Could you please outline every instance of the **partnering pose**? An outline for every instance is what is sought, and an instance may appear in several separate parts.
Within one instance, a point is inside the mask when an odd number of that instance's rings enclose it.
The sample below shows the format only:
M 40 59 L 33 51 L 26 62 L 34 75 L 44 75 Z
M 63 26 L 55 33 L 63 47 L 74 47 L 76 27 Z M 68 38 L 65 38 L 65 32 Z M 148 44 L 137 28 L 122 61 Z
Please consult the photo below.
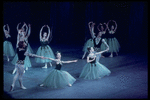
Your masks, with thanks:
M 41 28 L 40 33 L 40 41 L 41 45 L 38 49 L 36 54 L 40 56 L 42 56 L 52 58 L 54 59 L 55 57 L 53 52 L 50 46 L 48 45 L 49 43 L 48 39 L 50 38 L 50 33 L 51 35 L 50 29 L 48 25 L 45 25 Z M 53 62 L 49 59 L 45 59 L 35 58 L 35 61 L 38 63 L 45 63 L 45 66 L 41 68 L 47 68 L 47 64 L 49 61 L 50 65 L 51 66 L 52 66 L 51 62 Z M 42 31 L 44 27 L 47 27 L 48 29 L 48 35 L 47 32 L 44 32 L 43 37 L 42 36 Z
M 27 34 L 27 30 L 28 28 L 26 24 L 24 22 L 24 24 L 20 30 L 19 27 L 20 22 L 17 26 L 18 36 L 17 34 L 17 38 L 16 49 L 18 47 L 18 43 L 21 41 L 26 41 L 24 42 L 28 43 L 28 39 L 30 32 L 31 29 L 29 28 L 31 28 L 29 24 L 29 26 L 28 35 L 25 34 Z M 24 66 L 27 71 L 29 66 L 30 68 L 31 66 L 30 58 L 27 56 L 25 57 Z M 16 54 L 11 63 L 14 65 L 15 65 L 18 59 L 18 54 Z M 32 52 L 32 48 L 31 50 L 29 46 L 27 48 L 28 52 Z M 16 71 L 16 68 L 15 67 L 12 73 L 13 75 Z M 24 30 L 24 26 L 26 26 L 26 31 Z
M 83 60 L 85 56 L 88 51 L 87 52 L 87 47 L 90 46 L 90 47 L 94 47 L 93 39 L 91 38 L 92 39 L 88 39 L 85 43 L 83 47 L 82 51 L 84 51 L 84 53 L 82 57 Z M 90 32 L 94 32 L 91 30 L 94 30 L 93 23 L 92 21 L 88 23 L 89 28 Z M 94 33 L 93 33 L 94 35 L 96 34 Z M 92 27 L 91 25 L 92 22 Z
M 26 41 L 20 41 L 18 44 L 17 50 L 18 58 L 18 59 L 15 66 L 17 72 L 13 79 L 13 83 L 12 83 L 10 91 L 13 91 L 14 89 L 15 83 L 18 77 L 19 79 L 20 86 L 22 89 L 26 89 L 27 88 L 23 86 L 22 78 L 24 73 L 24 65 L 25 61 L 24 63 L 25 59 L 25 55 L 24 55 L 27 49 L 27 43 L 24 42 Z
M 118 41 L 115 37 L 114 33 L 115 33 L 117 28 L 117 24 L 116 21 L 112 20 L 115 24 L 116 27 L 115 28 L 113 24 L 111 27 L 111 29 L 108 27 L 109 23 L 111 20 L 109 20 L 107 24 L 108 30 L 109 31 L 108 44 L 110 48 L 109 52 L 111 53 L 110 57 L 113 57 L 113 52 L 117 53 L 115 54 L 118 55 L 117 51 L 118 52 L 119 52 L 120 46 L 119 42 Z
M 58 52 L 56 54 L 56 58 L 58 59 L 48 58 L 49 59 L 56 62 L 56 66 L 55 69 L 53 69 L 45 79 L 40 86 L 42 86 L 54 88 L 62 88 L 68 85 L 68 86 L 72 86 L 72 84 L 77 80 L 66 71 L 61 70 L 62 64 L 65 63 L 77 62 L 77 60 L 67 61 L 62 61 L 61 58 L 61 54 L 62 53 Z
M 100 52 L 101 51 L 101 47 L 100 49 L 102 43 L 104 43 L 107 48 L 109 48 L 108 44 L 106 42 L 102 37 L 102 32 L 99 32 L 97 36 L 95 36 L 94 31 L 94 27 L 91 33 L 91 37 L 92 35 L 94 45 L 94 49 L 96 52 Z M 96 57 L 96 61 L 100 61 L 99 60 L 101 56 L 101 53 L 99 53 Z M 93 28 L 95 24 L 94 22 L 93 26 Z
M 82 71 L 79 77 L 79 78 L 90 79 L 88 80 L 94 79 L 98 79 L 103 77 L 107 75 L 107 76 L 112 72 L 110 70 L 103 65 L 101 64 L 97 61 L 95 60 L 97 60 L 96 57 L 98 55 L 109 50 L 109 48 L 107 48 L 107 49 L 103 51 L 97 52 L 94 51 L 93 47 L 89 47 L 88 50 L 90 52 L 88 56 L 87 57 L 87 64 L 84 66 Z
M 10 40 L 10 36 L 11 37 L 9 33 L 10 33 L 10 30 L 8 24 L 7 25 L 7 30 L 5 29 L 6 25 L 3 26 L 3 30 L 5 35 L 5 41 L 3 43 L 3 51 L 4 55 L 8 56 L 7 57 L 7 61 L 9 62 L 9 56 L 14 56 L 15 54 L 12 44 Z

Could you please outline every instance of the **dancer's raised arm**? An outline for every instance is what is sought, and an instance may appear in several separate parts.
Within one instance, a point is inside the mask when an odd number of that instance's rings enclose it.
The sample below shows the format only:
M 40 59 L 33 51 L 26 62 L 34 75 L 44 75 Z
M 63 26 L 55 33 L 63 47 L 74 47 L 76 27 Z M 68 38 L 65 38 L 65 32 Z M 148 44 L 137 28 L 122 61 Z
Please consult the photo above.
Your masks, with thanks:
M 19 25 L 22 23 L 18 23 L 17 27 L 17 31 L 19 31 Z
M 47 25 L 46 25 L 48 29 L 48 35 L 46 39 L 47 40 L 48 40 L 51 32 L 50 31 L 50 27 Z
M 105 33 L 108 28 L 106 23 L 104 23 L 106 26 L 105 31 Z
M 26 35 L 27 39 L 30 35 L 31 31 L 31 25 L 29 23 L 28 28 L 29 26 L 27 37 Z
M 93 23 L 91 27 L 91 35 L 93 39 L 95 38 L 94 27 L 95 23 Z
M 25 26 L 26 27 L 25 36 L 27 34 L 28 28 L 27 24 L 24 22 L 24 26 L 23 24 L 22 28 L 23 30 Z
M 109 30 L 110 32 L 109 26 L 108 28 L 109 22 L 112 20 L 109 20 L 106 25 L 107 25 L 108 32 Z
M 45 26 L 46 25 L 43 25 L 40 31 L 40 32 L 39 36 L 40 34 L 39 38 L 40 36 L 40 42 L 42 39 L 42 31 Z
M 114 32 L 116 32 L 117 26 L 117 25 L 116 21 L 112 20 L 115 24 L 116 28 L 115 26 Z

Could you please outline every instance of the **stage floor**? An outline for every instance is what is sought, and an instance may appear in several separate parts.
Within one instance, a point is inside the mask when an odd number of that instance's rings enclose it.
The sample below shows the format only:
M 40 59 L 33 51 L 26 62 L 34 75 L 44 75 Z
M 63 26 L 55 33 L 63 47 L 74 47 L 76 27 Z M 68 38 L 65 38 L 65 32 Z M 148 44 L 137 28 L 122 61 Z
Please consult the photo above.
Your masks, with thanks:
M 20 89 L 20 86 L 18 81 L 16 81 L 16 82 L 14 90 L 15 91 L 9 92 L 13 79 L 14 75 L 13 76 L 12 72 L 15 66 L 8 62 L 5 56 L 3 56 L 3 89 L 4 93 L 3 97 L 5 98 L 9 98 L 9 96 L 16 99 L 24 99 L 28 98 L 35 99 L 48 99 L 63 98 L 61 99 L 68 98 L 82 98 L 80 99 L 88 98 L 92 99 L 95 98 L 106 99 L 111 98 L 109 99 L 132 98 L 136 99 L 139 98 L 148 98 L 148 62 L 147 55 L 142 55 L 134 53 L 134 54 L 129 53 L 119 54 L 119 56 L 116 56 L 112 58 L 107 57 L 103 58 L 100 58 L 100 63 L 106 66 L 111 72 L 110 76 L 107 76 L 97 80 L 86 80 L 78 78 L 82 70 L 82 69 L 86 63 L 86 57 L 85 59 L 81 59 L 83 54 L 82 49 L 83 48 L 78 48 L 62 47 L 58 46 L 60 47 L 51 47 L 54 52 L 55 53 L 58 49 L 62 54 L 62 60 L 71 60 L 78 59 L 78 62 L 74 63 L 67 64 L 63 64 L 62 69 L 68 72 L 75 78 L 76 78 L 76 82 L 71 86 L 73 87 L 68 87 L 60 89 L 54 89 L 42 87 L 39 86 L 44 79 L 55 66 L 55 62 L 52 62 L 52 68 L 48 63 L 48 67 L 47 69 L 43 69 L 41 68 L 45 65 L 43 64 L 36 63 L 33 57 L 30 57 L 32 67 L 28 69 L 25 73 L 23 77 L 23 80 L 24 86 L 28 89 L 24 90 Z M 33 50 L 37 52 L 37 48 Z M 11 56 L 10 61 L 14 58 L 12 57 Z

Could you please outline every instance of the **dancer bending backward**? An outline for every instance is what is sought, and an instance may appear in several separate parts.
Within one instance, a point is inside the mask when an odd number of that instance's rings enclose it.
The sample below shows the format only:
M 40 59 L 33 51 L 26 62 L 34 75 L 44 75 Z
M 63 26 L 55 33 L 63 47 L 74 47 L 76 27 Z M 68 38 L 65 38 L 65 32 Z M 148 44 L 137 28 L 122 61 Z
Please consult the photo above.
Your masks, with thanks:
M 88 51 L 87 52 L 87 47 L 90 47 L 88 46 L 93 47 L 94 47 L 93 39 L 91 38 L 87 40 L 84 45 L 82 51 L 84 51 L 84 53 L 82 57 L 83 60 L 85 56 Z M 94 23 L 92 21 L 88 23 L 89 29 L 91 34 L 92 31 L 93 32 L 95 32 L 91 30 L 94 30 L 94 27 L 91 27 L 91 23 Z M 95 33 L 92 33 L 93 34 L 95 35 Z
M 7 61 L 9 62 L 9 56 L 14 56 L 15 54 L 12 44 L 10 38 L 11 37 L 9 33 L 10 33 L 10 30 L 8 24 L 7 25 L 7 31 L 5 28 L 6 25 L 3 26 L 3 30 L 5 35 L 5 41 L 3 43 L 3 51 L 4 55 L 8 56 L 7 57 Z
M 27 26 L 25 22 L 21 29 L 19 29 L 19 26 L 20 22 L 17 26 L 18 36 L 17 34 L 17 39 L 16 48 L 18 48 L 18 43 L 21 41 L 28 43 L 28 39 L 30 32 L 30 28 L 31 28 L 29 24 L 29 31 Z M 26 55 L 24 63 L 24 67 L 27 71 L 29 66 L 30 67 L 31 67 L 31 63 L 29 57 L 27 56 Z M 18 54 L 16 54 L 11 63 L 14 65 L 15 65 L 18 60 Z M 30 47 L 28 45 L 27 49 L 30 53 L 32 50 L 28 48 Z M 16 68 L 14 69 L 12 74 L 14 74 L 15 73 L 17 69 Z M 26 26 L 26 32 L 24 28 L 24 27 Z M 26 35 L 27 33 L 27 29 L 28 31 L 28 35 Z
M 41 45 L 38 49 L 36 54 L 39 56 L 47 57 L 55 59 L 55 58 L 54 54 L 51 48 L 48 44 L 49 44 L 48 40 L 50 37 L 50 33 L 51 35 L 50 29 L 48 25 L 45 25 L 41 28 L 40 33 L 40 39 Z M 53 62 L 49 59 L 45 59 L 35 58 L 35 61 L 38 63 L 45 63 L 45 66 L 41 68 L 47 68 L 47 64 L 49 61 L 50 65 L 51 66 L 52 66 L 51 62 Z M 43 36 L 42 38 L 42 31 L 44 27 L 47 27 L 48 29 L 48 35 L 46 31 L 45 33 L 44 31 Z
M 111 29 L 108 27 L 109 23 L 111 20 L 109 20 L 107 24 L 108 30 L 109 31 L 108 44 L 110 48 L 109 52 L 112 54 L 108 57 L 113 57 L 113 52 L 117 53 L 115 54 L 118 55 L 117 51 L 118 52 L 119 52 L 120 46 L 119 42 L 118 41 L 115 37 L 114 33 L 115 33 L 117 28 L 117 24 L 116 21 L 112 20 L 115 24 L 116 27 L 114 29 L 114 25 L 111 26 Z
M 107 48 L 109 48 L 108 44 L 106 42 L 102 37 L 102 32 L 99 32 L 97 36 L 96 36 L 93 34 L 94 32 L 94 30 L 92 30 L 93 32 L 91 32 L 91 35 L 93 39 L 94 45 L 94 49 L 96 52 L 100 52 L 101 51 L 101 47 L 100 49 L 102 43 L 104 43 L 105 44 Z M 98 63 L 101 56 L 101 53 L 100 53 L 96 56 L 96 60 Z M 93 28 L 91 29 L 95 29 L 94 28 L 95 23 L 94 22 L 92 26 Z
M 64 63 L 68 63 L 77 62 L 77 60 L 67 61 L 62 61 L 61 58 L 61 54 L 62 53 L 58 52 L 56 54 L 57 59 L 49 58 L 45 58 L 47 59 L 49 59 L 56 62 L 56 66 L 55 69 L 53 69 L 45 79 L 40 86 L 43 86 L 53 88 L 63 88 L 67 86 L 68 84 L 68 86 L 72 86 L 72 84 L 77 80 L 66 71 L 61 70 L 62 64 Z M 44 58 L 46 57 L 42 57 Z
M 96 56 L 103 53 L 104 52 L 108 51 L 109 49 L 108 47 L 106 50 L 99 52 L 95 52 L 93 48 L 94 47 L 89 47 L 88 50 L 90 52 L 88 56 L 87 57 L 87 64 L 84 66 L 82 71 L 79 77 L 80 78 L 88 79 L 89 80 L 94 79 L 98 79 L 103 77 L 107 75 L 107 76 L 112 72 L 110 70 L 103 65 L 98 62 L 96 58 Z

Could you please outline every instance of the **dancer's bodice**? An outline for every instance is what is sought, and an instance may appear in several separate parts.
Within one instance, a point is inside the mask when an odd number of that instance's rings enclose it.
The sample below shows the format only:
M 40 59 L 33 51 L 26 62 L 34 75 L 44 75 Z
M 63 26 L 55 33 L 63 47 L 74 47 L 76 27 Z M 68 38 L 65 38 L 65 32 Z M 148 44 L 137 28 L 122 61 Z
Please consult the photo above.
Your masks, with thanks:
M 40 41 L 42 47 L 43 45 L 43 47 L 47 45 L 48 45 L 48 41 Z
M 102 38 L 100 38 L 100 40 L 98 44 L 96 42 L 96 38 L 93 39 L 94 43 L 94 47 L 99 48 L 100 48 L 100 47 L 102 43 Z
M 96 58 L 94 61 L 93 59 L 95 58 L 93 57 L 89 57 L 89 60 L 93 60 L 92 62 L 89 63 L 94 64 L 96 62 Z
M 62 64 L 59 63 L 58 65 L 57 63 L 55 69 L 60 70 L 61 70 Z

